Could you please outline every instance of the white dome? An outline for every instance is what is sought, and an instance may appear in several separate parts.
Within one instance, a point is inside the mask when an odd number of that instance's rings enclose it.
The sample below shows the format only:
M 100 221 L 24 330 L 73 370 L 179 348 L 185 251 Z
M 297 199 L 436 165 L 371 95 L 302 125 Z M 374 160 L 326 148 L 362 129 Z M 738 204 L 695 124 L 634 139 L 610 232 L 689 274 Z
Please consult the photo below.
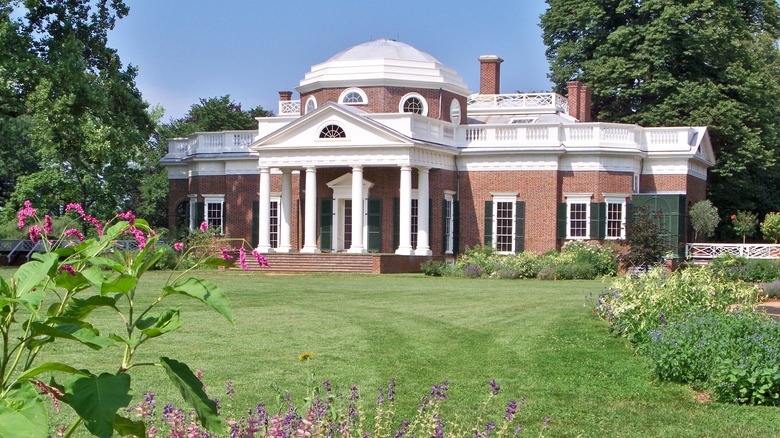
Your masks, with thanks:
M 297 90 L 300 94 L 323 88 L 357 87 L 366 86 L 395 86 L 415 88 L 444 89 L 460 95 L 470 95 L 471 93 L 461 77 L 453 69 L 442 64 L 434 57 L 407 44 L 387 39 L 378 39 L 349 48 L 335 55 L 323 63 L 315 65 L 300 83 Z

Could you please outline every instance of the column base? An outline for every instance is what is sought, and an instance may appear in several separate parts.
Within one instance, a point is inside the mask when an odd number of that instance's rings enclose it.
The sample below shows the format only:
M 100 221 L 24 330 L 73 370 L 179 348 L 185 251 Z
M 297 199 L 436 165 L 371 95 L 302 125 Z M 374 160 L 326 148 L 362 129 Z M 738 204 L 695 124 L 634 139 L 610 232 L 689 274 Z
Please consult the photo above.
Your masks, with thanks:
M 316 247 L 308 247 L 304 246 L 300 251 L 300 253 L 305 254 L 314 254 L 322 252 Z
M 275 249 L 274 252 L 277 253 L 291 253 L 292 251 L 292 247 L 290 246 L 286 246 L 288 247 L 280 247 Z
M 259 246 L 254 250 L 262 254 L 266 254 L 274 252 L 273 248 L 269 246 Z
M 410 247 L 406 248 L 398 248 L 395 252 L 396 255 L 414 255 L 414 252 L 412 248 Z
M 415 250 L 414 249 L 413 255 L 418 256 L 432 256 L 432 251 L 429 249 L 423 248 L 419 248 Z
M 361 254 L 366 253 L 366 249 L 363 247 L 350 247 L 347 251 L 347 253 L 354 254 Z

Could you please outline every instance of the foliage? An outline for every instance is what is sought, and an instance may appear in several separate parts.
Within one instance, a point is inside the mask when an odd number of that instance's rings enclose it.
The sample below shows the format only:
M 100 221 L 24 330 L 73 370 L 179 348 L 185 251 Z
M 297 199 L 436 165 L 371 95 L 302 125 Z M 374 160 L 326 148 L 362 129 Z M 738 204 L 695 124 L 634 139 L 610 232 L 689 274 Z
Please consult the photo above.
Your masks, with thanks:
M 250 130 L 257 129 L 257 123 L 254 117 L 265 117 L 273 114 L 259 106 L 243 111 L 240 103 L 233 102 L 228 94 L 220 97 L 200 98 L 198 103 L 191 106 L 189 112 L 183 117 L 172 121 L 165 127 L 166 133 L 169 137 L 181 137 L 197 132 L 232 130 Z
M 762 285 L 763 294 L 768 298 L 780 299 L 780 280 L 773 280 Z
M 713 236 L 720 220 L 717 207 L 716 208 L 708 198 L 692 205 L 689 212 L 689 216 L 692 228 L 694 229 L 694 240 L 698 241 L 700 235 L 705 238 Z
M 163 356 L 155 363 L 134 361 L 139 348 L 154 339 L 181 328 L 180 311 L 175 307 L 163 308 L 174 295 L 195 298 L 233 323 L 232 313 L 227 299 L 218 286 L 210 281 L 186 277 L 187 270 L 169 279 L 147 307 L 138 306 L 137 286 L 142 276 L 162 257 L 164 249 L 156 245 L 160 236 L 143 220 L 129 212 L 116 215 L 104 224 L 84 212 L 79 204 L 69 204 L 65 210 L 77 212 L 79 219 L 97 228 L 97 237 L 85 239 L 76 228 L 68 228 L 55 241 L 49 215 L 40 218 L 28 200 L 18 215 L 18 227 L 23 229 L 30 220 L 36 222 L 28 227 L 29 238 L 44 242 L 46 251 L 20 267 L 8 282 L 0 278 L 0 305 L 2 309 L 0 327 L 4 347 L 0 361 L 0 436 L 28 429 L 30 436 L 44 436 L 49 428 L 45 402 L 51 396 L 57 409 L 59 401 L 69 405 L 79 417 L 64 435 L 70 437 L 81 424 L 94 436 L 109 437 L 115 430 L 122 435 L 145 436 L 144 424 L 122 416 L 120 412 L 131 403 L 131 371 L 137 367 L 154 366 L 164 369 L 183 397 L 195 411 L 199 422 L 210 431 L 221 431 L 225 428 L 217 415 L 215 403 L 208 398 L 187 365 Z M 38 357 L 40 353 L 62 343 L 70 344 L 70 348 L 87 348 L 109 352 L 106 347 L 116 347 L 121 353 L 114 373 L 103 373 L 73 366 L 60 360 L 42 362 Z M 92 324 L 92 312 L 97 309 L 111 312 L 121 323 L 122 331 L 110 335 L 101 334 L 100 327 Z M 137 240 L 139 250 L 135 252 L 117 252 L 115 242 L 127 235 Z M 207 265 L 234 266 L 230 261 L 208 255 L 198 264 Z M 48 384 L 40 380 L 44 374 L 52 376 Z
M 647 339 L 648 333 L 668 320 L 670 321 L 705 309 L 713 313 L 724 314 L 738 304 L 746 311 L 754 309 L 758 302 L 760 291 L 756 285 L 722 279 L 706 269 L 689 268 L 666 274 L 664 269 L 654 269 L 638 275 L 618 277 L 607 291 L 599 295 L 595 308 L 595 314 L 611 323 L 610 330 L 627 338 L 634 343 L 644 343 Z
M 349 391 L 337 391 L 329 381 L 311 388 L 305 402 L 298 406 L 291 401 L 289 393 L 284 395 L 284 403 L 278 411 L 263 403 L 257 403 L 237 417 L 231 412 L 221 412 L 227 423 L 231 425 L 230 435 L 240 437 L 258 436 L 269 437 L 289 437 L 293 436 L 332 437 L 446 436 L 453 437 L 490 436 L 502 437 L 517 436 L 521 430 L 528 430 L 528 426 L 521 423 L 526 397 L 509 400 L 505 407 L 497 409 L 494 402 L 502 388 L 491 379 L 489 395 L 479 411 L 466 418 L 456 417 L 447 420 L 447 413 L 443 408 L 449 398 L 449 381 L 431 386 L 430 392 L 420 399 L 419 408 L 411 419 L 398 418 L 396 402 L 404 393 L 396 390 L 396 379 L 392 378 L 386 388 L 379 386 L 374 403 L 353 385 Z M 154 393 L 147 393 L 136 409 L 141 419 L 147 422 L 148 430 L 167 436 L 212 436 L 200 430 L 198 424 L 188 421 L 184 410 L 167 403 L 158 419 Z M 230 380 L 227 384 L 226 396 L 229 404 L 236 390 Z M 552 417 L 548 416 L 541 420 L 541 436 L 548 428 Z
M 445 263 L 440 261 L 433 260 L 429 260 L 421 263 L 420 268 L 422 273 L 428 276 L 433 276 L 438 277 L 444 275 L 446 268 Z
M 629 247 L 629 251 L 620 257 L 620 261 L 627 266 L 641 266 L 646 267 L 660 262 L 666 253 L 674 249 L 668 244 L 667 233 L 661 226 L 662 220 L 661 212 L 653 211 L 646 207 L 636 207 L 634 211 L 633 219 L 627 226 L 626 243 Z
M 458 270 L 462 271 L 471 266 L 477 266 L 481 269 L 482 275 L 491 275 L 494 270 L 495 270 L 498 259 L 498 255 L 494 248 L 488 245 L 477 245 L 471 248 L 467 248 L 457 259 L 455 263 Z M 475 268 L 469 268 L 473 271 Z
M 721 211 L 739 209 L 766 212 L 780 208 L 777 171 L 780 140 L 780 111 L 775 98 L 780 92 L 780 78 L 777 74 L 780 56 L 776 42 L 780 34 L 780 8 L 775 0 L 700 2 L 653 1 L 547 0 L 548 8 L 541 18 L 541 26 L 550 64 L 550 78 L 558 92 L 564 93 L 567 81 L 578 80 L 593 88 L 593 120 L 634 123 L 644 126 L 707 126 L 718 160 L 708 184 L 710 198 Z
M 765 239 L 773 240 L 776 245 L 780 237 L 780 213 L 776 212 L 769 212 L 765 217 L 764 221 L 760 224 L 760 228 L 763 235 Z
M 652 331 L 648 342 L 643 351 L 653 360 L 655 372 L 660 378 L 711 389 L 720 401 L 744 404 L 780 405 L 780 325 L 765 315 L 738 312 L 725 314 L 708 311 L 701 311 L 676 321 L 671 321 Z
M 754 283 L 774 281 L 780 278 L 780 262 L 775 260 L 757 259 L 749 259 L 728 254 L 715 257 L 706 269 L 712 270 L 713 274 L 727 281 L 742 281 Z
M 752 237 L 755 233 L 758 222 L 758 217 L 755 213 L 743 211 L 739 211 L 735 214 L 731 215 L 732 227 L 736 234 L 742 236 L 743 243 L 745 243 L 746 237 Z

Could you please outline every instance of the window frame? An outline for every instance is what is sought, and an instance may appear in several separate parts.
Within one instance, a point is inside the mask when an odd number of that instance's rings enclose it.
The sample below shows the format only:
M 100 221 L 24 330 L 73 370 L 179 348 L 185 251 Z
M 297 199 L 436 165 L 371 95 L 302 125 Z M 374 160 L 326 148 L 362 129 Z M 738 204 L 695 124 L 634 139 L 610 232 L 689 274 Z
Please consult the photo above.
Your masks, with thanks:
M 307 98 L 306 103 L 304 107 L 304 114 L 308 114 L 308 113 L 312 112 L 318 108 L 316 97 L 312 96 L 311 96 Z
M 585 194 L 565 194 L 566 200 L 566 240 L 587 240 L 591 239 L 592 232 L 591 227 L 591 200 L 593 195 L 592 193 Z M 584 217 L 575 219 L 578 222 L 584 221 L 584 235 L 572 235 L 573 228 L 572 207 L 575 205 L 584 205 Z
M 223 194 L 206 194 L 202 196 L 204 200 L 203 205 L 203 217 L 209 229 L 218 229 L 217 235 L 224 235 L 225 223 L 224 211 L 225 195 Z M 211 205 L 219 205 L 218 209 L 211 209 Z M 215 212 L 215 216 L 211 216 L 212 211 Z M 218 221 L 218 227 L 216 224 Z
M 445 245 L 444 254 L 454 254 L 454 218 L 455 208 L 454 193 L 445 193 L 444 197 L 445 203 L 445 207 L 442 213 L 444 217 L 444 233 Z
M 451 123 L 457 126 L 461 124 L 462 109 L 460 103 L 457 98 L 453 98 L 450 105 L 450 119 Z
M 343 140 L 348 138 L 347 134 L 343 127 L 339 124 L 333 121 L 329 121 L 322 124 L 318 130 L 318 135 L 317 140 L 322 141 L 338 141 Z M 335 137 L 325 136 L 325 130 L 335 126 L 344 135 Z
M 492 197 L 492 208 L 493 212 L 492 229 L 492 235 L 491 246 L 500 254 L 514 254 L 516 246 L 516 235 L 517 207 L 518 193 L 491 193 Z M 502 242 L 503 249 L 499 247 L 499 220 L 504 221 L 508 221 L 508 225 L 509 232 L 500 234 L 503 237 L 509 236 L 509 249 L 505 249 L 506 242 Z M 508 204 L 512 213 L 507 217 L 503 217 L 499 218 L 499 204 Z M 501 228 L 506 228 L 507 225 L 502 225 Z
M 349 88 L 343 91 L 340 95 L 338 101 L 341 104 L 357 106 L 358 105 L 367 105 L 368 101 L 366 93 L 362 89 L 352 87 L 354 88 Z M 353 93 L 359 95 L 362 100 L 359 102 L 348 102 L 344 99 L 349 95 Z
M 427 116 L 429 108 L 426 100 L 423 96 L 418 93 L 411 92 L 413 93 L 408 93 L 401 98 L 400 100 L 398 109 L 400 113 L 411 114 L 418 114 L 423 116 Z M 406 111 L 406 102 L 412 98 L 416 98 L 420 103 L 422 107 L 422 111 L 419 113 L 411 111 Z
M 604 240 L 622 240 L 626 238 L 627 195 L 609 195 L 605 194 L 604 196 L 606 205 L 605 209 L 606 213 L 604 220 L 605 225 L 604 236 Z M 610 206 L 619 205 L 620 207 L 620 222 L 619 229 L 620 231 L 619 236 L 610 236 L 610 223 L 616 222 L 616 220 L 610 218 Z

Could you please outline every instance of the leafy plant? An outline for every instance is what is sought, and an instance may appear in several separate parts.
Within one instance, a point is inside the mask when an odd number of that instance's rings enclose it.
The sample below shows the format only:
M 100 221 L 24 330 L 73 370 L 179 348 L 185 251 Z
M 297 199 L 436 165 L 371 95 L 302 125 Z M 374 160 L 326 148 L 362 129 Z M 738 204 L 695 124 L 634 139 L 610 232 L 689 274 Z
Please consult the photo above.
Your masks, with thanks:
M 780 278 L 780 264 L 777 260 L 755 259 L 749 259 L 728 254 L 724 254 L 715 258 L 707 267 L 717 276 L 726 280 L 751 282 L 753 283 L 774 281 Z
M 732 226 L 736 234 L 742 236 L 743 244 L 746 242 L 746 237 L 752 237 L 755 233 L 756 228 L 758 224 L 758 219 L 757 215 L 751 212 L 739 211 L 730 217 L 732 221 Z
M 420 264 L 421 272 L 428 276 L 436 276 L 436 277 L 444 275 L 446 270 L 445 263 L 438 261 L 432 260 L 428 260 Z
M 720 220 L 717 207 L 716 208 L 708 198 L 692 205 L 689 212 L 689 216 L 692 228 L 694 229 L 694 240 L 698 241 L 700 235 L 704 237 L 711 237 L 714 233 Z
M 769 212 L 765 217 L 764 221 L 760 224 L 760 228 L 763 235 L 765 239 L 773 240 L 776 245 L 780 237 L 780 213 L 776 212 Z
M 627 234 L 626 243 L 629 247 L 628 252 L 622 255 L 620 259 L 626 266 L 637 266 L 646 267 L 659 263 L 667 252 L 673 249 L 668 241 L 668 233 L 661 227 L 662 219 L 661 212 L 653 211 L 646 207 L 637 207 L 634 211 L 633 219 L 627 226 Z
M 45 402 L 49 397 L 69 405 L 79 418 L 63 435 L 69 438 L 83 424 L 92 435 L 108 438 L 115 431 L 122 435 L 145 436 L 144 423 L 120 415 L 131 401 L 131 371 L 138 367 L 160 367 L 194 411 L 203 427 L 214 432 L 224 432 L 225 428 L 214 403 L 204 392 L 200 383 L 187 365 L 164 356 L 155 362 L 137 363 L 133 358 L 144 344 L 181 328 L 179 309 L 164 306 L 169 297 L 180 295 L 198 300 L 232 323 L 233 319 L 228 299 L 215 283 L 186 276 L 189 270 L 173 274 L 159 292 L 158 298 L 145 308 L 136 306 L 136 287 L 144 274 L 162 258 L 164 250 L 156 245 L 159 237 L 143 219 L 138 219 L 130 212 L 119 214 L 104 224 L 84 212 L 79 204 L 69 204 L 65 211 L 75 211 L 83 222 L 94 226 L 97 237 L 86 239 L 76 228 L 69 228 L 56 240 L 52 240 L 51 217 L 40 218 L 28 200 L 18 215 L 18 226 L 21 230 L 31 218 L 36 223 L 28 227 L 29 238 L 42 241 L 46 250 L 18 269 L 9 282 L 0 278 L 0 331 L 4 346 L 0 360 L 0 436 L 45 436 L 48 430 L 48 418 Z M 99 350 L 114 346 L 121 347 L 114 373 L 99 373 L 60 362 L 37 361 L 39 353 L 55 342 L 64 342 Z M 89 322 L 91 313 L 98 308 L 113 312 L 124 328 L 120 333 L 106 335 Z M 115 241 L 128 235 L 138 241 L 138 252 L 117 251 Z M 197 265 L 233 266 L 233 262 L 206 254 Z M 45 374 L 50 376 L 49 384 L 40 380 Z

